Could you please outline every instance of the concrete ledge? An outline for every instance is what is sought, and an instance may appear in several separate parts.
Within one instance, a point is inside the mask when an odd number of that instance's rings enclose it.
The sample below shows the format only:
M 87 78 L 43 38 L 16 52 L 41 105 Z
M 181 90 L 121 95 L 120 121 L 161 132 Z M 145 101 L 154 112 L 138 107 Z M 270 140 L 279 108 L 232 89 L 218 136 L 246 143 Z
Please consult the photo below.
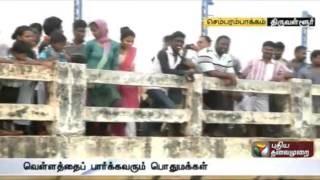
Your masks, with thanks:
M 1 108 L 0 115 L 0 120 L 7 120 L 11 119 L 18 120 L 23 120 L 42 121 L 51 121 L 55 119 L 55 117 L 54 108 L 48 105 L 42 105 L 22 104 L 8 104 L 0 103 L 0 110 Z
M 28 65 L 16 64 L 12 64 L 0 63 L 0 79 L 11 79 L 39 81 L 52 81 L 53 79 L 53 70 L 43 66 L 37 65 Z
M 253 141 L 276 140 L 280 139 L 264 138 L 223 138 L 201 137 L 136 137 L 132 138 L 120 137 L 104 137 L 90 136 L 74 137 L 24 136 L 1 136 L 0 141 L 0 158 L 129 158 L 191 158 L 229 158 L 244 159 L 253 158 L 251 154 L 251 145 Z M 320 139 L 315 139 L 315 149 L 320 149 Z M 308 140 L 306 139 L 299 139 L 288 138 L 280 140 Z M 320 158 L 320 154 L 316 152 L 313 158 Z
M 191 115 L 191 111 L 186 109 L 150 109 L 152 108 L 144 109 L 121 108 L 101 107 L 86 107 L 84 116 L 88 121 L 103 122 L 162 122 L 181 123 L 186 122 L 190 119 Z
M 290 125 L 292 122 L 292 117 L 294 113 L 280 113 L 260 112 L 256 112 L 234 111 L 220 111 L 208 110 L 204 110 L 204 122 L 208 123 L 212 123 L 241 124 L 264 124 L 285 125 Z

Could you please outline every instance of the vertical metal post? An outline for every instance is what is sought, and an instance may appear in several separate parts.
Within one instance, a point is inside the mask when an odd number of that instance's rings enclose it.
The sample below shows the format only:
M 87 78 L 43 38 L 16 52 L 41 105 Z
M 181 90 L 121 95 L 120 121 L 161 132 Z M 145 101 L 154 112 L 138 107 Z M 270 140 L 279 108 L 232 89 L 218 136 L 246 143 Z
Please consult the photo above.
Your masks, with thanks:
M 213 1 L 211 0 L 202 0 L 201 15 L 201 35 L 207 35 L 208 33 L 207 29 L 208 28 L 204 27 L 203 23 L 203 19 L 207 17 L 208 17 L 208 7 L 209 5 L 213 5 Z
M 82 19 L 82 0 L 74 0 L 74 20 L 77 20 Z
M 308 27 L 302 27 L 301 38 L 301 45 L 307 47 L 308 33 Z M 303 11 L 302 13 L 302 17 L 310 17 L 309 13 L 307 12 L 309 11 Z

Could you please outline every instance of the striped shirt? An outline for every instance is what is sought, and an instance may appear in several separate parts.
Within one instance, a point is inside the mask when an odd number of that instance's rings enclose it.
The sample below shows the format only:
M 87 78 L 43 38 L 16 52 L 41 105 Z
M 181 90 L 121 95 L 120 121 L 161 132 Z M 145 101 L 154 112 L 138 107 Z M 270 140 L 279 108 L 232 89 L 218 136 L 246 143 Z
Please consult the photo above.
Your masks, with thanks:
M 198 63 L 198 69 L 202 72 L 206 72 L 216 70 L 222 72 L 230 73 L 234 74 L 233 63 L 232 56 L 229 54 L 224 54 L 220 57 L 213 48 L 205 48 L 198 52 L 198 60 L 197 65 Z
M 287 73 L 292 73 L 292 72 L 288 67 L 287 69 L 286 65 L 278 61 L 272 60 L 268 64 L 264 61 L 260 59 L 261 60 L 254 60 L 250 61 L 246 68 L 242 71 L 242 74 L 247 78 L 245 79 L 255 80 L 259 80 L 263 81 L 270 80 L 275 76 Z M 270 78 L 265 76 L 269 76 L 271 74 Z

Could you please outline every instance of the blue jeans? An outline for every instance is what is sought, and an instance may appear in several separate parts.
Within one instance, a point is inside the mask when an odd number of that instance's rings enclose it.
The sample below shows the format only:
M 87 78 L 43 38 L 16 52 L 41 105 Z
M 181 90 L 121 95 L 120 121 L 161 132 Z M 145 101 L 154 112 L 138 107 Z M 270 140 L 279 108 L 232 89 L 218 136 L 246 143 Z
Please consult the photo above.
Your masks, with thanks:
M 159 89 L 150 89 L 152 90 L 148 90 L 147 93 L 152 102 L 151 108 L 173 109 L 174 109 L 176 105 L 175 105 L 174 101 L 169 98 L 165 93 L 165 92 Z M 144 136 L 159 136 L 161 135 L 161 131 L 160 133 L 162 123 L 143 123 L 142 131 Z
M 159 89 L 151 89 L 153 90 L 148 90 L 148 95 L 152 100 L 152 106 L 153 108 L 157 108 L 174 109 L 175 107 L 175 102 L 166 95 L 165 92 Z

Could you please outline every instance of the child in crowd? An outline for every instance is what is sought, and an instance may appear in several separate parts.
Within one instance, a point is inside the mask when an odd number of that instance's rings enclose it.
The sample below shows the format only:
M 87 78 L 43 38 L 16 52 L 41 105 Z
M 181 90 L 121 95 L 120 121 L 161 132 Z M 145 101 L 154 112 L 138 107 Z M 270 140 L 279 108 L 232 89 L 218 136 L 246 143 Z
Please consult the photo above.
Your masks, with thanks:
M 68 62 L 70 58 L 69 57 L 65 52 L 64 49 L 66 45 L 67 40 L 65 36 L 59 31 L 54 31 L 50 36 L 50 45 L 44 50 L 40 53 L 39 58 L 42 60 L 57 60 L 60 62 Z
M 74 38 L 72 42 L 67 44 L 67 45 L 65 48 L 67 53 L 70 57 L 70 61 L 73 63 L 86 63 L 85 54 L 85 40 L 87 24 L 84 20 L 76 20 L 73 24 L 73 32 Z
M 33 101 L 35 82 L 31 81 L 13 80 L 1 80 L 0 103 L 13 103 L 32 104 Z M 29 57 L 30 56 L 31 46 L 26 42 L 20 41 L 22 40 L 17 40 L 13 45 L 9 52 L 12 56 L 12 60 L 7 60 L 8 63 L 20 64 L 41 65 L 42 63 L 38 61 L 34 60 Z M 30 121 L 16 121 L 12 124 L 10 120 L 6 122 L 1 124 L 0 127 L 3 130 L 9 130 L 9 131 L 13 129 L 18 130 L 17 132 L 25 134 L 32 134 L 31 130 Z

